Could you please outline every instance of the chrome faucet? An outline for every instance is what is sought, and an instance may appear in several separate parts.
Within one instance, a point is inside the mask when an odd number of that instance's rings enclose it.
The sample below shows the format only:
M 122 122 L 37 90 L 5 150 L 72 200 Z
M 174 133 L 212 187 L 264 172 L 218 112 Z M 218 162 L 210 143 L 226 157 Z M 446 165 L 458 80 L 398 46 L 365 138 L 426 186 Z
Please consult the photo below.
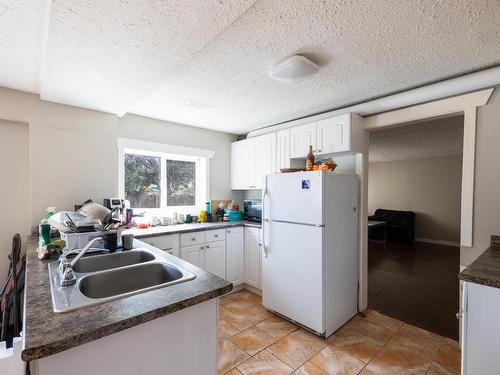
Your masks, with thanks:
M 77 255 L 71 262 L 67 259 L 66 255 L 62 255 L 60 259 L 59 267 L 60 279 L 60 286 L 67 286 L 72 285 L 76 283 L 76 278 L 74 274 L 73 267 L 78 261 L 91 247 L 97 241 L 102 239 L 102 237 L 96 237 L 89 241 L 87 245 L 83 248 L 81 250 Z

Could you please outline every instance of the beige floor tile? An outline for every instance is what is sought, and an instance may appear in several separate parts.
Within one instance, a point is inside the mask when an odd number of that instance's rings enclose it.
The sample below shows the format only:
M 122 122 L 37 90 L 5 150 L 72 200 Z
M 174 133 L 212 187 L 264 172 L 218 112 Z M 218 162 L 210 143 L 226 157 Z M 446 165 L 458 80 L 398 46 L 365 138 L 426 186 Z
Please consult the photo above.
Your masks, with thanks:
M 451 375 L 460 374 L 460 364 L 461 360 L 460 356 L 460 352 L 458 348 L 447 343 L 444 343 L 439 349 L 431 365 L 430 370 L 435 374 Z
M 266 350 L 263 350 L 236 368 L 244 375 L 287 375 L 292 373 L 293 369 L 288 366 L 270 353 Z
M 400 345 L 390 342 L 371 360 L 362 374 L 385 374 L 389 375 L 404 374 L 425 374 L 429 367 L 431 362 L 431 359 L 426 352 L 414 348 L 410 348 L 406 346 Z
M 253 305 L 261 305 L 262 303 L 262 297 L 254 293 L 250 292 L 242 292 L 244 293 L 240 293 L 237 299 L 243 307 L 245 304 L 246 306 Z
M 218 350 L 218 374 L 224 374 L 236 366 L 248 359 L 249 355 L 230 341 L 229 340 L 219 341 Z
M 231 337 L 231 341 L 248 353 L 249 355 L 253 355 L 269 346 L 274 343 L 276 339 L 254 326 L 243 331 Z
M 235 292 L 224 296 L 220 298 L 219 303 L 221 307 L 246 307 L 247 304 L 243 303 L 241 303 L 242 301 L 240 300 L 241 294 L 240 292 Z
M 281 339 L 269 347 L 268 351 L 292 368 L 297 369 L 301 366 L 318 352 L 312 345 L 301 340 L 291 335 L 289 335 Z
M 238 306 L 228 306 L 220 308 L 220 318 L 224 320 L 234 327 L 241 331 L 255 325 L 260 322 L 266 319 L 266 316 L 255 312 L 252 312 L 242 307 Z
M 374 310 L 369 310 L 367 314 L 365 319 L 371 322 L 382 326 L 389 329 L 394 332 L 398 330 L 403 324 L 403 322 L 398 320 L 382 314 Z
M 310 362 L 307 362 L 301 367 L 296 371 L 292 374 L 295 375 L 328 375 L 328 373 L 318 367 L 314 365 Z
M 236 369 L 232 369 L 232 370 L 224 374 L 225 375 L 242 375 L 241 372 L 240 372 Z
M 298 329 L 299 327 L 289 322 L 288 321 L 277 316 L 272 317 L 267 319 L 257 324 L 257 327 L 277 339 L 279 339 L 288 335 Z
M 344 333 L 352 333 L 354 328 L 359 320 L 362 319 L 357 315 L 354 317 L 334 332 L 334 334 L 329 336 L 327 340 L 329 341 L 329 342 L 333 340 L 335 335 L 338 336 Z
M 382 347 L 383 343 L 374 340 L 354 332 L 351 333 L 346 333 L 340 336 L 336 336 L 331 342 L 330 345 L 335 348 L 339 350 L 343 351 L 366 363 L 370 361 L 377 353 Z
M 334 334 L 337 336 L 349 335 L 355 333 L 362 335 L 378 342 L 384 344 L 394 335 L 394 331 L 391 330 L 378 324 L 373 323 L 365 319 L 357 319 L 344 326 Z
M 399 345 L 403 345 L 418 350 L 427 352 L 429 355 L 433 356 L 444 342 L 444 338 L 443 337 L 431 332 L 405 323 L 396 334 L 391 341 L 392 342 Z
M 365 363 L 348 354 L 330 346 L 327 346 L 309 361 L 314 365 L 322 369 L 331 375 L 343 375 L 358 374 L 362 370 L 365 365 Z
M 250 305 L 246 307 L 247 310 L 258 313 L 267 317 L 267 318 L 271 317 L 276 316 L 276 315 L 266 309 L 261 305 Z
M 220 319 L 218 322 L 217 331 L 218 329 L 218 340 L 224 340 L 240 332 L 239 330 L 232 326 L 224 320 Z
M 298 330 L 297 330 L 290 335 L 302 341 L 307 343 L 312 346 L 312 347 L 318 351 L 323 349 L 324 347 L 328 345 L 328 341 L 327 340 L 312 333 L 302 328 Z

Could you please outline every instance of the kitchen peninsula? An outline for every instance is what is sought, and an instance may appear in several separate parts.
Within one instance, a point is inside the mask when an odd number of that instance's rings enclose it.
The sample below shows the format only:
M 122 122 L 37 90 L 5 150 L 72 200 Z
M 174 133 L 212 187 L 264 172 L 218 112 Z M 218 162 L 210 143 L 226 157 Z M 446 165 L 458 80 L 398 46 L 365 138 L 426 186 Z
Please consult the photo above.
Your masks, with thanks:
M 25 302 L 25 314 L 23 331 L 24 341 L 22 356 L 23 360 L 31 363 L 31 373 L 40 375 L 69 373 L 76 374 L 137 374 L 143 371 L 144 363 L 148 362 L 148 374 L 162 374 L 166 372 L 176 374 L 217 374 L 217 321 L 218 297 L 232 290 L 232 284 L 191 264 L 138 240 L 134 240 L 134 248 L 144 248 L 196 275 L 192 280 L 65 313 L 54 313 L 52 304 L 47 261 L 39 261 L 36 254 L 37 239 L 33 238 L 28 245 Z

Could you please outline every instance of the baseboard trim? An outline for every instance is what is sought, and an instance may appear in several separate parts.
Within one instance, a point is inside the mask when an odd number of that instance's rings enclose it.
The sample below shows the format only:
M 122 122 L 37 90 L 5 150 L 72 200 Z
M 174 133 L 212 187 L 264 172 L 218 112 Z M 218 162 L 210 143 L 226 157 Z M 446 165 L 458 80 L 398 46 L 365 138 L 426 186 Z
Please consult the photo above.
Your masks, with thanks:
M 445 245 L 449 246 L 460 247 L 460 242 L 446 241 L 442 240 L 438 240 L 423 238 L 418 238 L 418 237 L 414 239 L 417 242 L 422 242 L 436 244 Z
M 233 286 L 233 290 L 229 293 L 239 292 L 237 291 L 243 290 L 247 290 L 259 295 L 262 295 L 262 291 L 256 288 L 245 283 L 243 283 Z

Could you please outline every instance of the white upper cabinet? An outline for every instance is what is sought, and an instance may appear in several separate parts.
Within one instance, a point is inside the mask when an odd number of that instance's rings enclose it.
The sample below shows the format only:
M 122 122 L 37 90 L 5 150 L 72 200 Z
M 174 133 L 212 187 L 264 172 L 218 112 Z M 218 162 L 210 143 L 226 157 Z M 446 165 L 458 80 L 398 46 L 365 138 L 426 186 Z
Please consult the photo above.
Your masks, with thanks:
M 282 168 L 290 168 L 290 129 L 286 129 L 277 132 L 277 146 L 276 144 L 277 152 L 277 158 L 276 162 L 277 166 L 277 172 Z
M 313 151 L 315 155 L 324 155 L 343 152 L 363 152 L 364 129 L 361 116 L 351 113 L 345 114 L 294 127 L 290 129 L 291 145 L 290 158 L 304 158 L 307 154 L 309 145 L 313 145 Z
M 266 175 L 276 172 L 276 133 L 272 133 L 257 137 L 252 138 L 254 146 L 255 157 L 251 160 L 255 163 L 254 171 L 255 169 L 255 181 L 252 188 L 261 189 L 264 185 L 264 180 Z
M 314 154 L 320 156 L 346 152 L 358 153 L 364 151 L 364 131 L 363 118 L 353 112 L 333 117 L 326 118 L 301 125 L 232 143 L 231 166 L 231 188 L 236 190 L 263 189 L 265 175 L 277 172 L 282 168 L 290 168 L 293 159 L 301 159 L 306 157 L 310 145 L 312 145 Z
M 331 118 L 322 120 L 317 122 L 317 143 L 316 154 L 325 154 L 337 152 L 344 152 L 350 150 L 350 114 L 346 114 L 344 115 L 338 116 Z
M 251 176 L 250 167 L 250 140 L 244 140 L 232 143 L 231 148 L 231 189 L 248 189 L 252 182 L 253 177 Z
M 312 122 L 312 123 L 301 125 L 290 129 L 290 158 L 302 158 L 306 156 L 308 152 L 309 145 L 313 145 L 313 150 L 316 150 L 316 145 L 317 131 L 316 122 Z
M 264 182 L 264 176 L 276 172 L 276 133 L 272 133 L 232 143 L 231 166 L 231 189 L 262 189 Z

